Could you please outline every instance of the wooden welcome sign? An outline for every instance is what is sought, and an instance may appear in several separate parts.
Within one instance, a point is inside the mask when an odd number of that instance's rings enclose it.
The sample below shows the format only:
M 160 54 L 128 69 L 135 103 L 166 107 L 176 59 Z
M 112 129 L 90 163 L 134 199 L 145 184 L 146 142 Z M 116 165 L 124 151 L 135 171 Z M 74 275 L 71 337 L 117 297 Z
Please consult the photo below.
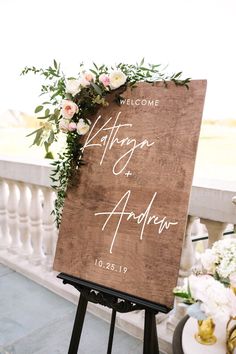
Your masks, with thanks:
M 111 100 L 109 107 L 100 109 L 97 115 L 92 118 L 92 126 L 89 132 L 84 138 L 84 159 L 87 164 L 80 169 L 79 186 L 68 188 L 68 194 L 65 203 L 54 265 L 55 270 L 129 294 L 133 296 L 170 307 L 174 304 L 172 290 L 177 281 L 183 239 L 185 232 L 189 200 L 206 87 L 206 81 L 198 80 L 189 83 L 189 89 L 169 83 L 167 88 L 161 83 L 151 84 L 141 83 L 133 90 L 129 89 L 122 94 L 121 106 Z

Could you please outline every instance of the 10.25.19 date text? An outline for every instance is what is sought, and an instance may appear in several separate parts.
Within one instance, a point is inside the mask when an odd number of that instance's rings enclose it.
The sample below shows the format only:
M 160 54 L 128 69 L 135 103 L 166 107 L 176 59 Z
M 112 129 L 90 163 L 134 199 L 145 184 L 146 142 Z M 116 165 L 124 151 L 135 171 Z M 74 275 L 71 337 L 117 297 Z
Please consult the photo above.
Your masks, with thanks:
M 125 274 L 128 270 L 128 268 L 124 266 L 115 264 L 114 263 L 106 262 L 102 261 L 104 260 L 99 259 L 95 259 L 94 265 L 100 268 L 102 268 L 106 270 L 108 270 L 119 273 L 123 273 Z

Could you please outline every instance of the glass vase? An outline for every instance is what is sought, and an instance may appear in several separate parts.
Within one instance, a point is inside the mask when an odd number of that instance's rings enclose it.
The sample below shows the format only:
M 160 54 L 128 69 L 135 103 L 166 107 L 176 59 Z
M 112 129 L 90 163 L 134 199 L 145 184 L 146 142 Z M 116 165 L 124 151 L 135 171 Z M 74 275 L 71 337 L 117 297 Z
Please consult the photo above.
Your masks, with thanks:
M 212 319 L 213 318 L 208 318 L 204 320 L 198 320 L 198 331 L 195 335 L 195 339 L 200 343 L 206 345 L 213 345 L 216 341 L 217 339 L 215 335 L 214 334 L 215 328 L 215 324 Z

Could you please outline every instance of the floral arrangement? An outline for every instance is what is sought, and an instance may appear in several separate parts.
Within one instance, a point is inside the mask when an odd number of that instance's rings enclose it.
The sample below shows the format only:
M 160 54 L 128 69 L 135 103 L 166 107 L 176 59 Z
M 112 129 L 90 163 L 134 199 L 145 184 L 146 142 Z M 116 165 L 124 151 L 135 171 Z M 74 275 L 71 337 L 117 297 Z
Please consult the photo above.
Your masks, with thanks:
M 226 239 L 220 240 L 214 243 L 211 249 L 207 249 L 200 257 L 200 261 L 202 266 L 203 271 L 207 272 L 209 274 L 213 275 L 215 279 L 219 280 L 222 283 L 228 286 L 236 287 L 236 239 L 230 238 Z
M 186 278 L 183 287 L 177 287 L 173 290 L 175 295 L 182 298 L 184 303 L 189 306 L 187 312 L 190 316 L 194 317 L 199 320 L 203 320 L 209 317 L 211 317 L 216 320 L 227 320 L 231 317 L 236 317 L 236 297 L 233 290 L 229 287 L 225 287 L 225 285 L 220 282 L 213 277 L 209 275 L 193 275 L 193 274 Z
M 211 317 L 216 320 L 226 321 L 236 316 L 236 298 L 235 294 L 236 284 L 236 238 L 220 240 L 214 243 L 211 249 L 207 249 L 200 257 L 200 263 L 189 277 L 184 279 L 184 285 L 181 287 L 176 287 L 173 291 L 175 295 L 183 299 L 183 303 L 189 306 L 187 311 L 189 315 L 198 319 L 201 320 Z
M 181 85 L 188 88 L 189 78 L 185 79 L 181 79 L 182 71 L 171 75 L 166 74 L 159 64 L 157 65 L 151 64 L 145 65 L 143 59 L 140 64 L 133 65 L 120 63 L 114 67 L 109 67 L 105 65 L 98 66 L 94 63 L 92 68 L 88 70 L 81 63 L 79 73 L 74 77 L 66 77 L 61 70 L 61 66 L 54 60 L 53 65 L 45 69 L 33 67 L 25 67 L 21 75 L 29 74 L 29 72 L 40 75 L 45 79 L 45 83 L 41 87 L 41 94 L 48 97 L 34 110 L 41 122 L 41 127 L 28 135 L 36 135 L 32 145 L 44 145 L 47 158 L 53 158 L 50 148 L 51 144 L 58 139 L 59 134 L 63 133 L 66 134 L 66 144 L 63 152 L 59 154 L 56 160 L 51 163 L 54 167 L 51 177 L 52 185 L 57 194 L 54 212 L 56 216 L 57 226 L 59 226 L 61 219 L 61 215 L 68 182 L 75 182 L 79 167 L 83 165 L 82 138 L 89 130 L 92 123 L 90 119 L 97 111 L 99 107 L 108 105 L 108 97 L 114 97 L 114 100 L 119 104 L 122 92 L 124 92 L 128 86 L 135 88 L 136 82 L 144 82 L 153 83 L 157 81 L 163 81 L 167 87 L 167 81 L 172 81 L 177 85 Z

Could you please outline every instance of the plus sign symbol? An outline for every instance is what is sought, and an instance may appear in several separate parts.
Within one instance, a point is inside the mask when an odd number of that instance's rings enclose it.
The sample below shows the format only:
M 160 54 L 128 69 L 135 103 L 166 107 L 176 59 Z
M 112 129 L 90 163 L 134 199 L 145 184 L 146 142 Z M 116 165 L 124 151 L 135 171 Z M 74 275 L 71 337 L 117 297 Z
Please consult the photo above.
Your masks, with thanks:
M 129 171 L 125 173 L 125 176 L 128 177 L 132 175 L 131 171 Z

